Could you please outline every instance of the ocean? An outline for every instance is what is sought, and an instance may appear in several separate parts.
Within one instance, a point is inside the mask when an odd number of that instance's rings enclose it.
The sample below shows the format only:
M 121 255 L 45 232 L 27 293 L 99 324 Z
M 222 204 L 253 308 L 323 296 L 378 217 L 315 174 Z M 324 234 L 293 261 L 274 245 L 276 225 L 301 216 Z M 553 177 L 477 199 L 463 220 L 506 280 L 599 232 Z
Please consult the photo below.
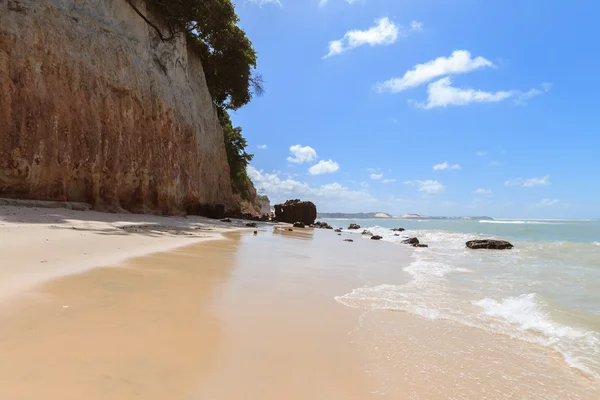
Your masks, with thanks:
M 369 287 L 360 287 L 336 297 L 337 301 L 347 306 L 369 310 L 405 311 L 431 319 L 446 319 L 458 323 L 549 347 L 560 353 L 569 365 L 596 379 L 600 379 L 600 220 L 504 220 L 482 221 L 458 220 L 406 220 L 388 219 L 366 220 L 326 219 L 332 226 L 347 228 L 350 223 L 358 223 L 362 228 L 370 231 L 399 246 L 405 237 L 416 237 L 430 248 L 414 250 L 411 262 L 403 268 L 408 280 Z M 514 249 L 502 251 L 466 249 L 466 240 L 489 238 L 508 240 L 515 245 Z M 406 228 L 398 237 L 389 228 Z

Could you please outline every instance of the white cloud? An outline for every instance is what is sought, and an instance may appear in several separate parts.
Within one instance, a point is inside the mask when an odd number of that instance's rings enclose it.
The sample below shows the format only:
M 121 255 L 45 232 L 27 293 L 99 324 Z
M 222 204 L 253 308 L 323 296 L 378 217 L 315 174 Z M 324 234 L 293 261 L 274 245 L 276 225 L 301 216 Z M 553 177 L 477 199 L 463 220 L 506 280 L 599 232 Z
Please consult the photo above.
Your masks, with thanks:
M 369 188 L 369 184 L 366 182 L 362 182 L 361 181 L 360 186 L 364 188 Z
M 430 109 L 438 107 L 446 107 L 450 105 L 462 106 L 474 103 L 480 103 L 499 102 L 515 95 L 516 91 L 507 91 L 487 92 L 479 90 L 455 88 L 451 86 L 452 82 L 449 77 L 445 77 L 428 85 L 428 97 L 427 102 L 418 104 L 418 106 L 426 109 Z
M 381 183 L 386 184 L 393 183 L 397 181 L 396 179 L 385 179 L 381 181 L 383 182 Z
M 268 148 L 269 147 L 265 144 L 261 144 L 263 145 L 257 145 L 257 148 L 260 149 L 264 150 Z
M 552 206 L 556 205 L 560 203 L 560 200 L 555 198 L 556 199 L 550 199 L 544 198 L 546 199 L 542 199 L 537 205 L 542 206 L 549 207 L 547 206 Z
M 432 194 L 441 192 L 441 191 L 445 190 L 445 186 L 436 180 L 428 180 L 424 181 L 418 180 L 411 181 L 405 181 L 402 183 L 417 186 L 419 191 Z
M 287 160 L 294 163 L 298 163 L 311 162 L 317 158 L 317 154 L 315 150 L 309 146 L 295 145 L 290 147 L 290 151 L 293 156 L 288 157 Z
M 316 164 L 309 168 L 309 173 L 312 175 L 318 175 L 322 174 L 333 173 L 339 170 L 339 164 L 331 160 L 321 160 Z
M 370 175 L 370 178 L 373 180 L 381 180 L 383 178 L 383 174 L 378 174 L 374 173 Z
M 422 30 L 422 23 L 412 21 L 411 26 L 407 28 L 393 23 L 387 16 L 379 19 L 375 20 L 376 25 L 366 30 L 353 30 L 346 32 L 342 39 L 334 40 L 329 43 L 329 51 L 325 58 L 340 54 L 351 49 L 365 45 L 373 46 L 380 45 L 389 45 L 395 43 L 400 36 L 407 36 L 410 32 Z
M 528 100 L 532 98 L 548 92 L 552 89 L 552 83 L 542 83 L 541 89 L 534 88 L 529 90 L 525 92 L 519 93 L 514 102 L 518 105 L 526 105 Z
M 480 151 L 476 152 L 476 155 L 479 157 L 483 157 L 487 155 L 487 152 L 485 151 Z
M 481 188 L 474 191 L 475 194 L 484 195 L 492 195 L 493 191 L 489 189 L 485 189 Z
M 410 70 L 406 71 L 402 78 L 393 78 L 385 82 L 378 84 L 377 87 L 380 92 L 388 92 L 397 93 L 423 84 L 429 82 L 437 77 L 454 74 L 463 74 L 478 69 L 483 68 L 494 67 L 493 63 L 482 57 L 472 58 L 470 52 L 463 50 L 455 50 L 450 57 L 440 57 L 423 64 L 417 64 Z
M 351 207 L 364 208 L 380 203 L 366 191 L 351 190 L 344 186 L 336 182 L 318 186 L 312 186 L 306 183 L 289 178 L 286 179 L 281 177 L 276 173 L 267 173 L 252 166 L 248 166 L 247 170 L 249 175 L 259 192 L 267 194 L 271 199 L 273 203 L 278 203 L 290 198 L 299 198 L 309 200 L 316 202 L 318 206 L 337 211 Z
M 462 167 L 458 164 L 451 165 L 447 162 L 445 162 L 443 163 L 434 165 L 433 168 L 434 171 L 442 171 L 447 169 L 456 170 L 460 170 L 461 168 Z
M 260 6 L 271 4 L 276 5 L 280 7 L 282 7 L 280 0 L 248 0 L 252 3 L 256 4 Z
M 512 179 L 505 182 L 505 186 L 513 186 L 532 187 L 542 185 L 550 185 L 549 177 L 550 178 L 549 174 L 541 178 L 531 178 L 527 179 L 521 178 Z

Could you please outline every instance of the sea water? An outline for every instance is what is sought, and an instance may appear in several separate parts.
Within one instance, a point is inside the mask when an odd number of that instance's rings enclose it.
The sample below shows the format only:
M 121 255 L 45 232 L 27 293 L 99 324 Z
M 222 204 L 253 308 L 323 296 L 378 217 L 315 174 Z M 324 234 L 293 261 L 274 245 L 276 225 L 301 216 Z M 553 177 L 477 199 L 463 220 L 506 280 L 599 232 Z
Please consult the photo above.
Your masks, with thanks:
M 353 220 L 327 219 L 332 226 L 348 228 L 349 223 L 356 223 L 366 229 L 398 245 L 407 237 L 416 237 L 430 248 L 414 249 L 411 263 L 403 268 L 409 277 L 408 283 L 389 282 L 381 286 L 357 288 L 336 298 L 342 304 L 358 308 L 409 312 L 431 319 L 440 318 L 550 347 L 561 353 L 568 364 L 600 380 L 600 221 L 588 220 L 409 220 L 397 219 Z M 516 246 L 511 250 L 473 250 L 466 248 L 465 241 L 486 238 L 508 240 Z M 406 228 L 404 232 L 393 232 L 389 228 Z

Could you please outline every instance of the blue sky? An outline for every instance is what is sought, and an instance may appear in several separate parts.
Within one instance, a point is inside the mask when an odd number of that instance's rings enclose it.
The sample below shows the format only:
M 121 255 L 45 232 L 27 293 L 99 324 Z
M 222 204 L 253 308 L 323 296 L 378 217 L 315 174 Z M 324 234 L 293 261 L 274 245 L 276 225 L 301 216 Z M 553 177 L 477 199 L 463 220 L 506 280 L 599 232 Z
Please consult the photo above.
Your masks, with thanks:
M 237 1 L 237 10 L 244 28 L 258 51 L 259 69 L 265 80 L 266 93 L 233 115 L 234 123 L 241 126 L 255 156 L 249 171 L 258 189 L 277 201 L 296 198 L 314 200 L 320 211 L 414 213 L 433 215 L 488 215 L 496 217 L 600 218 L 600 145 L 599 132 L 600 54 L 598 50 L 600 3 L 590 1 L 440 0 L 278 0 Z

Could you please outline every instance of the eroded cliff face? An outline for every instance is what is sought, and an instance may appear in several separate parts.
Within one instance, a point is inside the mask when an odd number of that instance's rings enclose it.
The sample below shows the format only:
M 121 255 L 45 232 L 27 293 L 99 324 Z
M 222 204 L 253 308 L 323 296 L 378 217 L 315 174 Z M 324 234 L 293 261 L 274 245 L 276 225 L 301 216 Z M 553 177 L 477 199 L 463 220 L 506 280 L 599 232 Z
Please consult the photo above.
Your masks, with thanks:
M 234 207 L 222 132 L 206 85 L 200 59 L 187 46 L 183 36 L 170 43 L 162 43 L 153 31 L 124 0 L 0 0 L 0 196 L 52 200 L 90 202 L 96 209 L 116 211 L 179 213 L 196 204 L 224 204 L 228 210 Z M 144 12 L 145 7 L 141 0 L 137 3 Z

